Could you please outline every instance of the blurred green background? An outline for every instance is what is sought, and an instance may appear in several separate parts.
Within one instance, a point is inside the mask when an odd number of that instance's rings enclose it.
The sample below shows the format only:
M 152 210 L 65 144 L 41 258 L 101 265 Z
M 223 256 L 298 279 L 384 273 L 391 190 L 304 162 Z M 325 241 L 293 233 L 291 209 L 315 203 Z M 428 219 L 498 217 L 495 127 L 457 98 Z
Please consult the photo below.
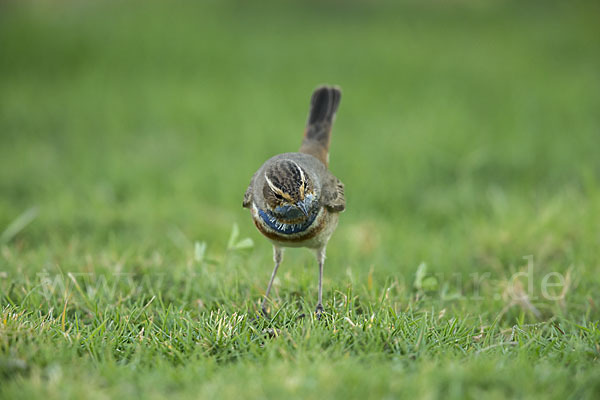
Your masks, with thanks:
M 28 209 L 38 210 L 32 222 L 4 238 L 0 282 L 4 291 L 27 284 L 41 271 L 113 271 L 115 267 L 144 274 L 161 273 L 187 275 L 188 250 L 194 241 L 206 241 L 209 256 L 219 262 L 227 259 L 227 241 L 234 223 L 256 246 L 214 271 L 215 283 L 199 283 L 184 295 L 175 288 L 165 297 L 188 308 L 200 297 L 209 311 L 228 305 L 252 309 L 261 295 L 271 270 L 271 246 L 257 233 L 241 201 L 251 175 L 269 156 L 299 149 L 312 89 L 323 82 L 341 86 L 344 94 L 332 135 L 330 168 L 346 185 L 347 207 L 328 249 L 325 289 L 329 296 L 350 282 L 369 291 L 396 281 L 393 303 L 404 308 L 415 296 L 413 282 L 419 263 L 426 263 L 435 288 L 461 296 L 488 295 L 486 302 L 444 302 L 443 296 L 431 295 L 432 304 L 457 310 L 455 315 L 482 315 L 489 324 L 501 312 L 507 327 L 519 320 L 538 321 L 524 308 L 506 313 L 501 285 L 526 264 L 522 257 L 531 255 L 536 263 L 535 292 L 544 273 L 555 272 L 570 276 L 568 296 L 562 303 L 537 299 L 543 318 L 561 315 L 574 321 L 598 319 L 600 227 L 600 158 L 598 154 L 600 131 L 600 6 L 599 2 L 425 1 L 228 2 L 12 1 L 0 3 L 0 232 Z M 311 302 L 316 290 L 316 268 L 309 252 L 288 252 L 277 294 L 284 298 L 297 289 Z M 491 283 L 480 289 L 471 274 L 489 272 Z M 234 294 L 218 288 L 235 275 Z
M 472 270 L 475 254 L 488 251 L 472 244 L 488 234 L 494 254 L 503 263 L 512 263 L 538 250 L 526 235 L 542 237 L 552 232 L 540 213 L 570 214 L 560 235 L 581 235 L 592 241 L 579 248 L 579 239 L 558 250 L 570 253 L 589 250 L 588 244 L 598 245 L 598 138 L 600 94 L 597 7 L 594 2 L 495 2 L 487 4 L 467 1 L 439 2 L 271 2 L 261 5 L 238 2 L 35 2 L 3 2 L 1 14 L 0 169 L 0 226 L 6 226 L 28 207 L 39 207 L 39 216 L 20 239 L 31 246 L 74 239 L 143 248 L 160 246 L 169 230 L 175 227 L 188 237 L 222 247 L 233 223 L 239 223 L 243 234 L 261 240 L 240 202 L 250 176 L 265 159 L 279 152 L 294 151 L 299 147 L 312 89 L 321 82 L 341 85 L 344 94 L 332 138 L 331 169 L 346 183 L 348 206 L 329 252 L 363 270 L 366 264 L 382 264 L 380 268 L 411 273 L 423 259 L 444 268 Z M 501 231 L 506 244 L 495 240 Z
M 1 190 L 0 225 L 5 225 L 27 206 L 40 206 L 41 215 L 29 233 L 40 237 L 105 236 L 116 231 L 155 241 L 164 227 L 176 225 L 193 237 L 215 237 L 235 221 L 253 232 L 239 203 L 250 175 L 266 158 L 279 152 L 295 150 L 299 145 L 311 90 L 322 82 L 340 84 L 345 94 L 335 128 L 331 153 L 331 169 L 347 183 L 348 207 L 342 226 L 365 221 L 388 225 L 393 236 L 397 230 L 425 230 L 433 236 L 475 216 L 483 217 L 513 201 L 532 201 L 569 190 L 582 191 L 596 185 L 599 163 L 597 155 L 599 88 L 596 6 L 585 3 L 569 4 L 534 2 L 514 7 L 513 3 L 443 2 L 376 3 L 370 2 L 273 2 L 266 5 L 207 3 L 63 2 L 10 2 L 2 4 L 1 113 Z

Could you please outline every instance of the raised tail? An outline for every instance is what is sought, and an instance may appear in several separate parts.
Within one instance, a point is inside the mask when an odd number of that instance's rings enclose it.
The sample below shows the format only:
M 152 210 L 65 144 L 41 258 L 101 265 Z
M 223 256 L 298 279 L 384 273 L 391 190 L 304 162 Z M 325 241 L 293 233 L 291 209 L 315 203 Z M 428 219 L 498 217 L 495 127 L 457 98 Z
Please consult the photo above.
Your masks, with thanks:
M 341 92 L 339 88 L 334 86 L 321 86 L 316 89 L 312 95 L 309 116 L 300 152 L 309 154 L 322 161 L 327 167 L 329 158 L 329 148 L 331 131 L 336 112 L 341 99 Z

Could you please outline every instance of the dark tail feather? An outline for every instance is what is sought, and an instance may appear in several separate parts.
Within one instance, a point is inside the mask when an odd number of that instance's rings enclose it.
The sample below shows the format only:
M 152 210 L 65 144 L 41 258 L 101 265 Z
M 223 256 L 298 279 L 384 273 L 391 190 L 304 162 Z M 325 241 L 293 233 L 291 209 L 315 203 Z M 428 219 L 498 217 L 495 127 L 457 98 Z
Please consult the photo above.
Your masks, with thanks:
M 312 155 L 321 161 L 327 166 L 331 130 L 337 109 L 341 99 L 341 92 L 338 87 L 330 86 L 321 86 L 315 90 L 312 96 L 311 101 L 309 116 L 302 145 L 299 151 Z

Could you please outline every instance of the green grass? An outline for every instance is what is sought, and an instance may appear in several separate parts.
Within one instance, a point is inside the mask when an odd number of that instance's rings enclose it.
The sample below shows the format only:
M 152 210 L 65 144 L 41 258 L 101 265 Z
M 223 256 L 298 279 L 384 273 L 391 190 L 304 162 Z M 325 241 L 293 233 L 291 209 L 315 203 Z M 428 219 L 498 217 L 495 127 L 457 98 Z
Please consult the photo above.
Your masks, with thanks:
M 112 2 L 7 2 L 0 4 L 0 392 L 1 398 L 165 398 L 282 398 L 597 398 L 600 394 L 600 160 L 598 153 L 600 94 L 599 7 L 592 2 L 428 2 L 277 2 L 266 7 L 234 2 L 148 4 Z M 324 284 L 325 318 L 314 320 L 318 271 L 313 256 L 306 250 L 288 250 L 273 291 L 270 320 L 256 316 L 272 266 L 270 245 L 258 233 L 240 202 L 251 175 L 268 156 L 298 149 L 313 87 L 324 82 L 339 84 L 345 90 L 332 138 L 331 169 L 346 184 L 347 208 L 329 245 Z M 237 245 L 247 237 L 255 243 L 251 248 Z

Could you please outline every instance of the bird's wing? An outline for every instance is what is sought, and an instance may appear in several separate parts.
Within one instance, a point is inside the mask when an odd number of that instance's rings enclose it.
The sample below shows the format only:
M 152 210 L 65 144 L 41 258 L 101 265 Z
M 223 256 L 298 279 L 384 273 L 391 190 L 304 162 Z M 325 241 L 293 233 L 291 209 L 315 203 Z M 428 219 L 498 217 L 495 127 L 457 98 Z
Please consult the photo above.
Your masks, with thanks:
M 333 176 L 329 176 L 331 177 L 325 183 L 322 188 L 322 201 L 324 206 L 331 211 L 341 212 L 345 210 L 346 200 L 345 202 L 344 185 L 340 180 Z
M 244 195 L 242 206 L 245 208 L 250 208 L 252 203 L 253 191 L 254 183 L 256 175 L 256 172 L 252 177 L 249 185 Z

